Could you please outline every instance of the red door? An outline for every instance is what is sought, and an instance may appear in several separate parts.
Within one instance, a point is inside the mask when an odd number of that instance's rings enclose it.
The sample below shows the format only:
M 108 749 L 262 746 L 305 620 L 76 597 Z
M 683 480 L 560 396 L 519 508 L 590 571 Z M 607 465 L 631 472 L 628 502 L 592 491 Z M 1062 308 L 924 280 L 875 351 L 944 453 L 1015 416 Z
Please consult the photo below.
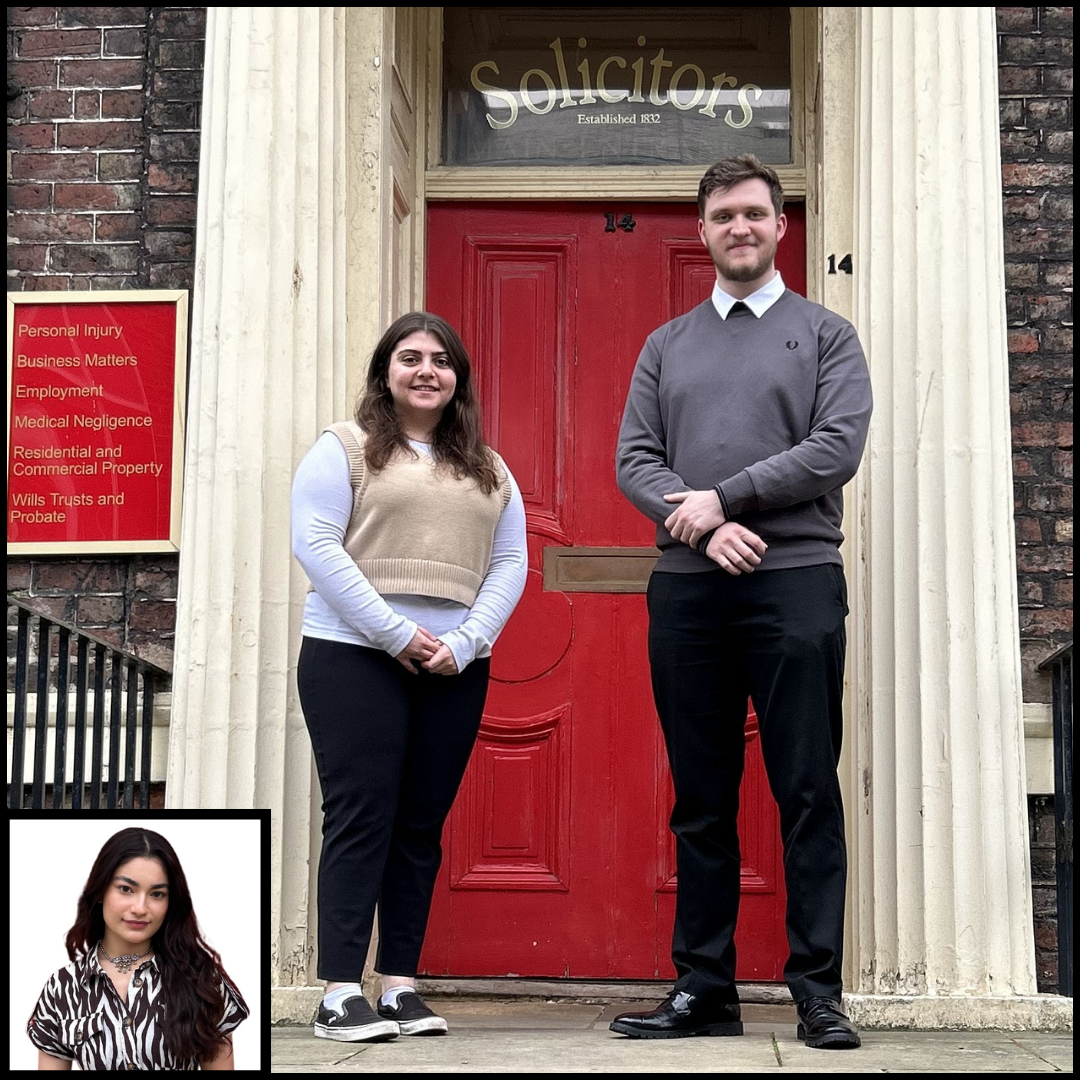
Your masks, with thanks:
M 459 328 L 475 367 L 488 440 L 503 455 L 521 487 L 527 512 L 530 568 L 525 594 L 494 649 L 491 687 L 478 743 L 444 835 L 444 853 L 420 970 L 430 975 L 672 979 L 670 947 L 675 895 L 674 841 L 667 826 L 673 795 L 650 688 L 644 587 L 635 592 L 598 591 L 641 574 L 655 529 L 617 490 L 613 469 L 617 433 L 632 369 L 647 334 L 709 295 L 715 271 L 697 236 L 695 205 L 601 203 L 437 204 L 429 208 L 427 307 Z M 787 953 L 780 840 L 751 712 L 740 816 L 743 891 L 737 945 L 740 980 L 779 980 Z M 800 205 L 787 210 L 790 225 L 777 261 L 788 287 L 805 293 L 805 218 Z

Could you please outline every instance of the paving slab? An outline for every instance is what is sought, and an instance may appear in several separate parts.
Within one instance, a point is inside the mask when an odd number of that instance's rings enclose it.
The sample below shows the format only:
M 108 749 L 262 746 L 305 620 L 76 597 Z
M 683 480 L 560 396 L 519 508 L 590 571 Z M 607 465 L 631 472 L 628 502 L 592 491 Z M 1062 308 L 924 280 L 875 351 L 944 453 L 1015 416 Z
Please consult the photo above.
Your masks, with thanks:
M 1014 1033 L 984 1032 L 935 1032 L 861 1031 L 863 1046 L 857 1050 L 836 1052 L 809 1049 L 796 1037 L 795 1028 L 776 1030 L 778 1051 L 784 1067 L 800 1071 L 818 1071 L 821 1067 L 820 1057 L 824 1053 L 834 1053 L 846 1059 L 858 1059 L 858 1071 L 902 1072 L 915 1071 L 951 1072 L 997 1072 L 1001 1071 L 1054 1072 L 1061 1070 L 1044 1057 L 1019 1042 Z
M 630 1040 L 599 1031 L 507 1031 L 504 1038 L 494 1031 L 456 1027 L 448 1037 L 400 1039 L 371 1046 L 359 1054 L 341 1053 L 336 1057 L 323 1051 L 307 1054 L 288 1036 L 275 1031 L 272 1071 L 407 1072 L 616 1072 L 631 1073 L 776 1070 L 777 1062 L 770 1037 L 731 1039 Z M 723 1055 L 715 1044 L 722 1042 L 739 1044 Z M 276 1049 L 286 1043 L 281 1054 Z M 305 1039 L 316 1041 L 306 1032 Z
M 1073 1048 L 1072 1037 L 1048 1036 L 1042 1033 L 1013 1033 L 1012 1036 L 1017 1044 L 1063 1071 L 1073 1072 Z
M 432 1003 L 451 1025 L 448 1037 L 403 1037 L 381 1044 L 348 1044 L 313 1038 L 310 1027 L 283 1026 L 272 1029 L 272 1072 L 416 1072 L 653 1073 L 676 1072 L 925 1072 L 929 1073 L 1072 1072 L 1072 1036 L 1042 1033 L 864 1030 L 862 1048 L 851 1051 L 810 1050 L 797 1039 L 794 1011 L 790 1006 L 743 1006 L 745 1033 L 742 1037 L 639 1040 L 613 1034 L 606 1026 L 617 1012 L 651 1007 L 655 1002 L 623 1002 L 606 1005 L 537 1002 L 442 1001 Z

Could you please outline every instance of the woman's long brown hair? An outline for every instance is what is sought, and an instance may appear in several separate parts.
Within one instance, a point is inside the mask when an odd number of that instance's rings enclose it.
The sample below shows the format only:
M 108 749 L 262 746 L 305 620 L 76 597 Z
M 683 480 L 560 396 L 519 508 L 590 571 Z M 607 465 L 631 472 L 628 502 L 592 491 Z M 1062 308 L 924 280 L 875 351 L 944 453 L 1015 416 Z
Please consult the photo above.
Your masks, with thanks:
M 119 866 L 134 858 L 156 859 L 164 866 L 169 882 L 169 903 L 162 928 L 151 937 L 162 979 L 162 992 L 168 1008 L 169 1022 L 164 1029 L 165 1048 L 179 1061 L 192 1062 L 215 1057 L 228 1038 L 217 1027 L 225 1011 L 220 986 L 221 977 L 227 978 L 218 955 L 201 937 L 185 876 L 174 849 L 162 835 L 144 828 L 130 827 L 115 833 L 103 846 L 94 863 L 78 903 L 76 921 L 66 935 L 66 948 L 71 961 L 90 952 L 103 937 L 105 929 L 102 902 Z
M 376 345 L 368 370 L 365 387 L 356 408 L 355 420 L 366 433 L 365 462 L 374 472 L 384 468 L 398 450 L 416 456 L 416 451 L 409 445 L 388 384 L 387 373 L 394 349 L 402 339 L 418 331 L 426 331 L 434 335 L 444 346 L 457 380 L 454 396 L 447 405 L 433 434 L 432 453 L 436 462 L 447 464 L 458 479 L 473 478 L 485 493 L 495 491 L 500 482 L 492 452 L 483 441 L 480 408 L 475 395 L 468 354 L 457 332 L 442 317 L 426 312 L 409 312 L 393 322 Z

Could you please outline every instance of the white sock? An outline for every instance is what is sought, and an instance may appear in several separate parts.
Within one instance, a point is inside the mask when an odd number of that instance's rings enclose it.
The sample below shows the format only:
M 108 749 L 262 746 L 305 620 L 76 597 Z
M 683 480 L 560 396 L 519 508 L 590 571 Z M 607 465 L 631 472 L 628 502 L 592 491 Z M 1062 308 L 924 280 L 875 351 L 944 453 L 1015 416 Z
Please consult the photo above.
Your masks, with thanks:
M 398 998 L 402 993 L 415 993 L 417 988 L 410 986 L 396 986 L 383 993 L 378 1004 L 392 1007 L 396 1006 Z
M 347 998 L 355 996 L 363 996 L 363 992 L 359 983 L 346 983 L 324 994 L 323 1002 L 324 1006 L 337 1012 L 344 1016 L 344 1003 Z

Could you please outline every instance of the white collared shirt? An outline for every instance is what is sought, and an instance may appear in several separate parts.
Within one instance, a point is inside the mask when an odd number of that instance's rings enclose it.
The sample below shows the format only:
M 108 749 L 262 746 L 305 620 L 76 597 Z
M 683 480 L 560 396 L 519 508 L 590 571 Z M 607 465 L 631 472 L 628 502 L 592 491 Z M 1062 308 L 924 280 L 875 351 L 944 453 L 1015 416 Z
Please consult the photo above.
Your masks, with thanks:
M 773 279 L 747 297 L 743 301 L 756 317 L 760 318 L 786 291 L 780 272 L 776 271 Z M 727 294 L 716 282 L 712 291 L 711 300 L 720 317 L 725 320 L 737 299 Z

